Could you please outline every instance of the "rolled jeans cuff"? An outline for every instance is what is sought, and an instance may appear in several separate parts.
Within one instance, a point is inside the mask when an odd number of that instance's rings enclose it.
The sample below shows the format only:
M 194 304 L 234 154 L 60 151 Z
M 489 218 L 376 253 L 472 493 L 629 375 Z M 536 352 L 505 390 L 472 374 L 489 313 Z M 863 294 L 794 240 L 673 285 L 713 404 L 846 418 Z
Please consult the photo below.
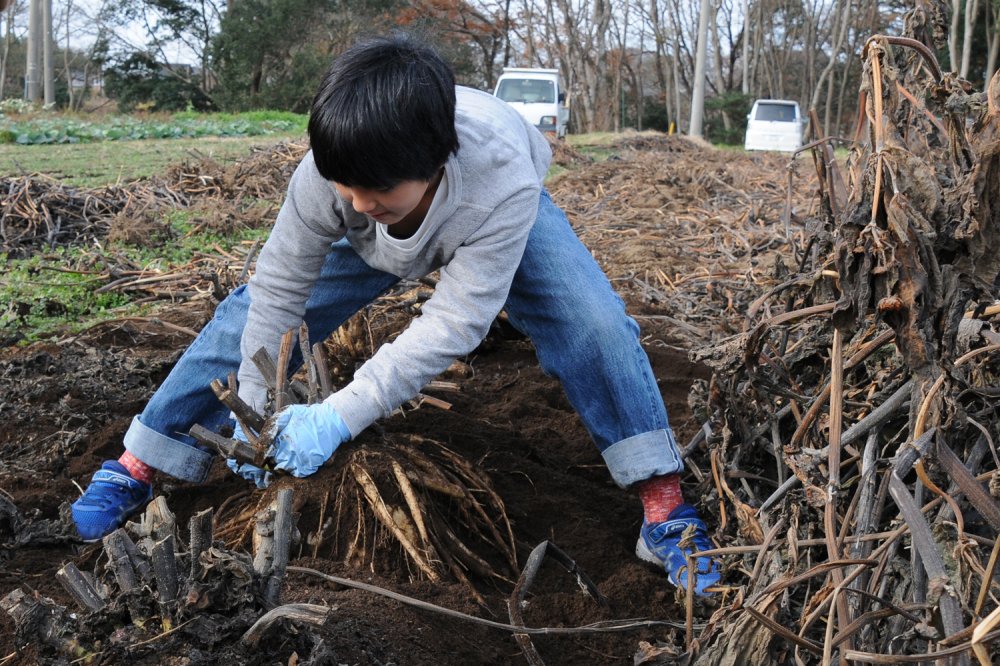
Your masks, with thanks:
M 215 456 L 196 447 L 168 437 L 144 425 L 136 415 L 124 437 L 125 449 L 147 465 L 181 480 L 200 483 L 206 478 Z
M 643 433 L 616 442 L 603 451 L 602 455 L 615 483 L 623 488 L 656 476 L 672 475 L 681 472 L 684 466 L 672 430 L 668 428 Z

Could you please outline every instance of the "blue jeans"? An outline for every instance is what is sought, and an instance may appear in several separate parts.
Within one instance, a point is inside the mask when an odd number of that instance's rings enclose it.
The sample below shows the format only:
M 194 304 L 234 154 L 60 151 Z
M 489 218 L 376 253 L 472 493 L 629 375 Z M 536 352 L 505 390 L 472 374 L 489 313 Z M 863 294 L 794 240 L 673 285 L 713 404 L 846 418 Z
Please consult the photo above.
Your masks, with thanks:
M 579 241 L 562 211 L 543 190 L 539 210 L 505 307 L 510 322 L 532 340 L 543 371 L 559 379 L 569 400 L 599 448 L 615 482 L 624 487 L 654 476 L 680 472 L 683 465 L 649 361 L 639 342 L 639 328 L 587 248 Z M 240 341 L 250 302 L 246 286 L 239 287 L 227 297 L 126 432 L 125 448 L 149 466 L 181 479 L 199 482 L 206 477 L 214 455 L 197 447 L 186 433 L 194 423 L 213 430 L 230 421 L 229 413 L 210 389 L 211 381 L 237 371 L 241 362 Z M 397 283 L 400 278 L 368 266 L 345 240 L 333 244 L 307 304 L 305 320 L 313 340 L 323 340 L 351 316 Z M 300 358 L 292 360 L 294 368 L 302 364 Z

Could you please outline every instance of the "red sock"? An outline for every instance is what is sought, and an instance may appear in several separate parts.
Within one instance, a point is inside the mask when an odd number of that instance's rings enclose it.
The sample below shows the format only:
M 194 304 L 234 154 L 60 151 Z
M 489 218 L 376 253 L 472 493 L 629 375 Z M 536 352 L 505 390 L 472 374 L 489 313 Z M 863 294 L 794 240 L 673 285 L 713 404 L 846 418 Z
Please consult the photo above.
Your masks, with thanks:
M 683 499 L 679 474 L 653 477 L 637 485 L 644 510 L 645 518 L 648 523 L 658 523 L 667 520 L 670 514 L 675 508 L 683 503 Z
M 151 483 L 155 473 L 155 469 L 144 463 L 128 451 L 127 451 L 119 458 L 118 462 L 129 472 L 133 479 L 147 484 Z

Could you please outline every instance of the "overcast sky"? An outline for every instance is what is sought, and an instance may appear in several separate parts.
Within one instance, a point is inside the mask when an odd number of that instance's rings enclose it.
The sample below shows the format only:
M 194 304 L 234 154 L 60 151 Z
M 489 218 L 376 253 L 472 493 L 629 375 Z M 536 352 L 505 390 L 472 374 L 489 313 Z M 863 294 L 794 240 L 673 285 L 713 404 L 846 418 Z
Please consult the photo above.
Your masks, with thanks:
M 67 5 L 72 8 L 69 30 L 69 40 L 72 47 L 78 49 L 86 48 L 93 43 L 96 33 L 95 27 L 91 20 L 96 14 L 103 0 L 52 0 L 54 28 L 54 38 L 60 47 L 65 46 L 67 39 L 67 29 L 65 18 Z M 144 47 L 147 41 L 145 30 L 141 24 L 136 24 L 116 29 L 112 47 L 117 50 L 133 51 Z M 14 23 L 15 33 L 22 35 L 26 34 L 28 21 L 28 0 L 16 0 L 17 12 Z M 171 62 L 192 63 L 196 60 L 189 51 L 179 46 L 173 46 L 165 50 Z

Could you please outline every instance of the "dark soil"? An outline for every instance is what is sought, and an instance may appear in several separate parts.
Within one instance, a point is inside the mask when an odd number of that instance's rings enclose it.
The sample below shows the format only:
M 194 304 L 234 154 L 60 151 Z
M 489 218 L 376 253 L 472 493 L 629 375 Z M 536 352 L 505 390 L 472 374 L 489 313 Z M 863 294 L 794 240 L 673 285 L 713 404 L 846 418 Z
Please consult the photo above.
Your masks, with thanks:
M 598 452 L 566 400 L 556 380 L 542 375 L 528 341 L 496 338 L 467 360 L 475 373 L 460 381 L 461 391 L 440 396 L 454 405 L 448 412 L 428 405 L 394 416 L 382 424 L 388 433 L 413 433 L 442 442 L 486 471 L 505 505 L 517 541 L 519 563 L 538 544 L 549 539 L 579 564 L 610 602 L 606 609 L 581 592 L 573 576 L 548 560 L 531 589 L 523 620 L 531 627 L 577 627 L 601 621 L 634 618 L 684 623 L 684 606 L 662 573 L 634 558 L 634 546 L 643 515 L 638 497 L 614 486 Z M 39 526 L 58 519 L 61 505 L 75 499 L 101 461 L 121 454 L 121 439 L 130 422 L 169 371 L 191 338 L 151 322 L 126 321 L 58 342 L 0 349 L 0 493 L 12 500 L 23 519 Z M 511 633 L 420 609 L 360 590 L 339 589 L 316 578 L 290 573 L 281 600 L 327 604 L 336 609 L 332 629 L 323 633 L 330 664 L 520 664 L 526 661 Z M 479 605 L 460 583 L 432 584 L 405 570 L 356 569 L 334 559 L 304 557 L 305 547 L 291 563 L 383 587 L 433 604 L 499 622 L 509 622 L 507 603 L 514 582 L 475 581 L 487 605 Z M 0 513 L 0 596 L 21 586 L 77 611 L 53 575 L 67 561 L 92 572 L 102 556 L 99 546 L 80 544 L 56 534 L 39 534 L 27 544 L 5 543 L 3 517 Z M 709 377 L 708 370 L 689 361 L 685 343 L 666 320 L 642 317 L 642 335 L 679 441 L 686 444 L 700 426 L 687 402 L 692 381 Z M 683 647 L 683 629 L 662 626 L 614 633 L 532 637 L 532 641 L 547 664 L 631 664 L 641 641 Z M 246 483 L 217 462 L 207 483 L 196 485 L 161 479 L 157 486 L 183 526 L 194 513 L 249 490 Z M 134 652 L 130 663 L 209 663 L 212 653 L 193 653 L 180 632 Z M 18 651 L 11 618 L 0 612 L 0 664 L 52 663 L 51 654 L 32 644 Z M 163 309 L 159 319 L 196 329 L 210 317 L 210 304 Z M 685 492 L 712 526 L 711 485 L 685 476 Z M 626 291 L 631 311 L 645 315 L 668 314 L 666 305 Z M 598 256 L 611 276 L 618 274 L 607 248 Z M 264 491 L 255 490 L 237 501 L 255 505 Z M 108 651 L 102 663 L 118 663 L 121 651 Z M 695 621 L 706 621 L 711 608 L 698 607 Z M 663 243 L 669 243 L 670 226 L 658 223 Z M 312 479 L 289 484 L 323 483 L 326 468 Z M 654 271 L 665 260 L 651 252 Z M 281 662 L 296 663 L 289 647 Z
M 617 488 L 556 382 L 541 373 L 528 342 L 503 341 L 471 361 L 476 374 L 462 384 L 462 393 L 448 396 L 454 407 L 448 412 L 426 407 L 389 419 L 385 428 L 432 436 L 487 469 L 506 506 L 523 556 L 548 538 L 578 562 L 611 601 L 606 611 L 580 593 L 573 578 L 556 566 L 545 565 L 524 618 L 528 626 L 578 626 L 605 619 L 645 617 L 683 621 L 684 615 L 664 577 L 635 559 L 632 550 L 641 519 L 641 506 L 635 497 Z M 187 341 L 181 336 L 129 327 L 103 340 L 5 350 L 0 359 L 3 388 L 0 418 L 2 488 L 27 518 L 57 518 L 60 503 L 73 500 L 102 460 L 120 455 L 122 437 L 130 421 L 168 371 Z M 509 634 L 406 607 L 360 591 L 335 592 L 312 580 L 291 576 L 284 599 L 322 601 L 338 607 L 338 627 L 327 642 L 342 663 L 452 664 L 521 662 L 519 649 Z M 67 560 L 91 569 L 98 548 L 65 542 L 1 551 L 0 591 L 24 585 L 71 607 L 72 603 L 52 575 Z M 477 608 L 463 585 L 435 586 L 401 577 L 372 579 L 370 572 L 349 570 L 335 561 L 304 559 L 293 563 L 372 583 L 449 608 L 507 622 L 506 602 L 510 589 L 483 588 L 491 608 Z M 639 640 L 657 641 L 658 632 L 648 630 L 595 637 L 540 638 L 533 641 L 549 664 L 629 661 Z M 651 348 L 650 354 L 678 435 L 686 440 L 694 428 L 686 401 L 690 379 L 706 374 L 678 352 Z M 219 463 L 206 485 L 164 483 L 159 487 L 183 526 L 190 515 L 248 487 Z M 12 620 L 0 613 L 0 657 L 14 652 Z
M 664 577 L 635 559 L 632 550 L 641 519 L 641 506 L 635 497 L 617 488 L 556 382 L 541 373 L 528 342 L 503 341 L 471 361 L 476 374 L 462 384 L 462 393 L 448 396 L 454 407 L 448 412 L 426 407 L 390 419 L 385 428 L 432 436 L 487 469 L 506 506 L 523 557 L 546 538 L 568 553 L 593 579 L 612 604 L 605 611 L 579 592 L 573 578 L 556 566 L 545 565 L 524 618 L 528 626 L 578 626 L 605 619 L 645 617 L 683 621 L 684 615 Z M 26 517 L 56 518 L 60 503 L 73 500 L 102 460 L 119 455 L 124 430 L 177 358 L 185 338 L 130 328 L 102 340 L 5 350 L 0 359 L 3 389 L 0 417 L 2 487 Z M 291 576 L 284 599 L 322 601 L 339 608 L 337 628 L 327 642 L 342 663 L 452 664 L 521 662 L 520 652 L 510 634 L 417 610 L 359 591 L 335 592 L 312 580 Z M 63 543 L 3 551 L 0 587 L 5 593 L 22 584 L 71 607 L 72 603 L 52 575 L 70 560 L 90 569 L 98 547 Z M 483 588 L 491 608 L 477 608 L 463 585 L 434 586 L 400 577 L 372 579 L 369 572 L 349 570 L 335 561 L 305 559 L 293 563 L 384 586 L 438 605 L 507 622 L 506 602 L 510 589 Z M 640 639 L 656 641 L 659 632 L 647 630 L 596 637 L 539 638 L 533 642 L 550 664 L 629 661 Z M 706 374 L 678 352 L 651 348 L 650 354 L 678 435 L 687 439 L 694 428 L 686 402 L 690 379 Z M 164 483 L 159 487 L 183 526 L 191 514 L 247 489 L 246 483 L 218 464 L 206 485 Z M 12 620 L 0 614 L 0 657 L 14 652 Z

